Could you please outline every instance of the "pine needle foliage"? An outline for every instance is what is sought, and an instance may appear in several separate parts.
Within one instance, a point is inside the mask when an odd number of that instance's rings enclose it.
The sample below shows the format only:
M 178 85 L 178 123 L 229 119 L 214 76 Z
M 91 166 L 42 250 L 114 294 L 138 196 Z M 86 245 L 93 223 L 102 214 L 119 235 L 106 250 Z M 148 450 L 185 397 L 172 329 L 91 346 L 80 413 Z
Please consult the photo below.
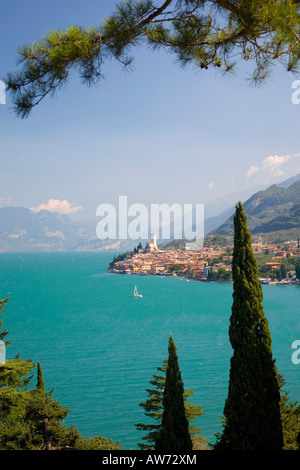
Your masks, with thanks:
M 192 450 L 192 441 L 189 432 L 189 425 L 185 410 L 184 401 L 184 387 L 182 382 L 177 353 L 177 348 L 172 335 L 170 334 L 168 351 L 169 351 L 164 392 L 163 393 L 163 412 L 161 426 L 155 444 L 155 451 L 162 452 L 168 451 L 179 452 L 183 451 L 187 452 Z
M 20 59 L 21 71 L 8 73 L 4 80 L 11 95 L 17 115 L 23 118 L 28 116 L 33 107 L 40 103 L 48 95 L 53 95 L 63 84 L 67 83 L 72 70 L 76 70 L 83 81 L 89 85 L 97 84 L 102 77 L 102 68 L 106 60 L 115 59 L 127 68 L 132 62 L 131 50 L 139 44 L 143 43 L 155 49 L 161 48 L 173 53 L 182 67 L 192 63 L 197 69 L 218 68 L 225 72 L 232 72 L 237 61 L 245 61 L 253 64 L 251 76 L 253 83 L 258 84 L 269 77 L 273 66 L 278 63 L 283 64 L 286 70 L 297 73 L 300 55 L 300 4 L 298 0 L 189 0 L 143 0 L 139 1 L 125 0 L 116 5 L 116 11 L 96 27 L 86 28 L 75 25 L 62 30 L 51 31 L 34 43 L 23 46 L 18 51 Z
M 144 410 L 147 417 L 152 421 L 146 424 L 140 423 L 136 424 L 137 430 L 148 432 L 142 438 L 142 442 L 138 444 L 139 448 L 142 450 L 154 450 L 157 437 L 160 429 L 163 412 L 163 394 L 165 386 L 167 364 L 168 360 L 164 358 L 163 365 L 157 368 L 158 374 L 153 375 L 150 384 L 154 387 L 146 390 L 148 397 L 146 401 L 139 404 Z M 190 397 L 194 394 L 193 390 L 184 390 L 184 403 L 186 415 L 189 422 L 189 432 L 193 442 L 193 447 L 195 446 L 204 448 L 208 445 L 206 439 L 200 435 L 201 429 L 196 425 L 190 422 L 200 417 L 205 414 L 201 405 L 195 405 L 190 402 Z

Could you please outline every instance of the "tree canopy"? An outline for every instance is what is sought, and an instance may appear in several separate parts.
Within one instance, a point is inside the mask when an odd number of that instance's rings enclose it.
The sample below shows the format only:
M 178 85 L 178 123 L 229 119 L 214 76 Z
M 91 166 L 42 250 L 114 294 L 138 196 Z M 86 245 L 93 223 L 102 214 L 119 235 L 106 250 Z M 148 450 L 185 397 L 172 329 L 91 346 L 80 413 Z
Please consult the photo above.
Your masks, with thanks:
M 150 381 L 151 385 L 155 388 L 147 389 L 148 397 L 146 401 L 139 404 L 144 410 L 146 416 L 153 419 L 155 424 L 151 423 L 147 424 L 140 423 L 136 424 L 136 428 L 139 430 L 148 432 L 149 433 L 142 437 L 142 443 L 138 444 L 139 448 L 142 450 L 154 450 L 155 446 L 155 442 L 158 436 L 161 426 L 161 422 L 163 414 L 163 397 L 166 379 L 166 374 L 168 359 L 163 359 L 163 365 L 157 368 L 160 374 L 153 375 Z M 191 424 L 191 421 L 204 415 L 205 414 L 201 405 L 195 405 L 190 402 L 190 397 L 194 394 L 193 390 L 184 390 L 183 394 L 186 416 L 189 422 L 189 431 L 192 441 L 194 450 L 207 448 L 206 439 L 199 434 L 201 430 L 195 424 Z
M 177 348 L 172 335 L 170 335 L 168 351 L 169 351 L 166 373 L 165 383 L 162 400 L 163 410 L 161 424 L 155 443 L 155 450 L 159 452 L 168 451 L 176 452 L 192 450 L 192 442 L 189 430 L 189 423 L 186 415 L 186 411 L 184 403 L 184 387 L 179 366 L 177 352 Z
M 126 67 L 130 65 L 133 59 L 131 55 L 132 48 L 143 42 L 155 49 L 162 48 L 175 54 L 181 66 L 191 64 L 203 69 L 216 67 L 228 72 L 232 70 L 237 60 L 254 61 L 253 76 L 254 82 L 258 83 L 269 76 L 272 66 L 278 62 L 284 64 L 288 71 L 297 71 L 300 54 L 300 0 L 153 0 L 126 0 L 116 6 L 116 11 L 98 26 L 86 28 L 77 25 L 68 27 L 64 30 L 53 30 L 32 44 L 25 45 L 18 50 L 21 66 L 20 71 L 8 73 L 4 80 L 12 97 L 17 115 L 23 118 L 28 116 L 31 110 L 48 94 L 52 95 L 68 80 L 71 70 L 76 69 L 85 84 L 92 85 L 98 83 L 102 76 L 103 65 L 107 59 L 115 59 Z
M 30 359 L 23 361 L 19 354 L 17 357 L 0 363 L 0 450 L 58 450 L 63 449 L 86 450 L 120 450 L 120 444 L 102 436 L 87 438 L 83 437 L 75 427 L 65 425 L 64 421 L 70 410 L 63 406 L 53 398 L 54 390 L 46 391 L 40 361 L 37 365 L 37 381 L 35 389 L 30 388 L 31 381 L 34 376 L 33 371 L 36 366 Z M 7 346 L 11 344 L 10 340 L 3 341 L 9 333 L 8 329 L 3 329 L 2 315 L 5 311 L 5 305 L 10 299 L 0 299 L 0 339 Z
M 234 219 L 234 246 L 232 263 L 233 285 L 233 296 L 232 313 L 230 318 L 229 337 L 233 352 L 230 364 L 228 394 L 224 409 L 225 424 L 222 436 L 216 447 L 220 450 L 282 450 L 284 444 L 281 418 L 280 413 L 280 394 L 277 370 L 272 352 L 272 342 L 269 325 L 263 309 L 263 291 L 258 279 L 258 270 L 251 243 L 251 235 L 247 226 L 247 218 L 241 203 L 237 203 Z

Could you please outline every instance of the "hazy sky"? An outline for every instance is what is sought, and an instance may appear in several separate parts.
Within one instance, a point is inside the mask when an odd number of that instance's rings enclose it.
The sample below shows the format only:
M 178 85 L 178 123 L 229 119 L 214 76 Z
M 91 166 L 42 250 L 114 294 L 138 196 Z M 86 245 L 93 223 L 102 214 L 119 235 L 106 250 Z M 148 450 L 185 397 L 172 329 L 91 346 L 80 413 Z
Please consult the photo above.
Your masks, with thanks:
M 226 195 L 259 185 L 279 182 L 300 172 L 300 106 L 291 102 L 293 77 L 280 68 L 275 71 L 271 82 L 258 90 L 248 85 L 246 65 L 240 64 L 234 76 L 224 77 L 215 71 L 197 71 L 193 68 L 181 69 L 173 55 L 140 47 L 132 52 L 135 57 L 132 72 L 124 71 L 119 64 L 109 63 L 104 66 L 105 79 L 98 88 L 86 88 L 76 76 L 54 99 L 46 98 L 27 119 L 21 120 L 13 114 L 8 96 L 6 105 L 0 105 L 0 169 L 1 175 L 0 206 L 11 205 L 27 207 L 46 207 L 85 216 L 95 215 L 97 206 L 103 203 L 116 203 L 120 195 L 127 195 L 129 203 L 204 203 Z M 115 0 L 54 0 L 48 3 L 42 0 L 2 1 L 0 23 L 0 77 L 17 68 L 17 46 L 34 41 L 50 30 L 76 24 L 87 26 L 99 23 L 114 10 Z

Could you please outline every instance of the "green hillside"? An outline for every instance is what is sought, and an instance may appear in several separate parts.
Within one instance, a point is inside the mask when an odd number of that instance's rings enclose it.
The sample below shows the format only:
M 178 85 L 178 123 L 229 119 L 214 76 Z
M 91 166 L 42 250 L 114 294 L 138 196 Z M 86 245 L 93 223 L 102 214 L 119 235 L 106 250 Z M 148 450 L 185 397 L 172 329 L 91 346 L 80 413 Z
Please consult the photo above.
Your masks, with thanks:
M 243 204 L 244 209 L 247 215 L 248 225 L 252 235 L 267 234 L 270 239 L 278 239 L 300 236 L 300 181 L 297 181 L 288 187 L 281 187 L 277 185 L 273 185 L 264 191 L 260 191 L 256 193 Z M 233 216 L 232 216 L 217 229 L 210 233 L 230 236 L 233 235 Z

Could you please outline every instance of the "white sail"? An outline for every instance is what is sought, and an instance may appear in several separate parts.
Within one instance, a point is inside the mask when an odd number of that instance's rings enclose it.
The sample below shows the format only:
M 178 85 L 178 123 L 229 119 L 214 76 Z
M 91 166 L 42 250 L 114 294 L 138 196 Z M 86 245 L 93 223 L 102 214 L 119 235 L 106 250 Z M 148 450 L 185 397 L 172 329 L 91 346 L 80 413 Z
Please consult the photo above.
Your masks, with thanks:
M 135 285 L 134 292 L 134 296 L 137 297 L 142 297 L 142 295 L 140 294 L 138 294 L 137 288 Z

